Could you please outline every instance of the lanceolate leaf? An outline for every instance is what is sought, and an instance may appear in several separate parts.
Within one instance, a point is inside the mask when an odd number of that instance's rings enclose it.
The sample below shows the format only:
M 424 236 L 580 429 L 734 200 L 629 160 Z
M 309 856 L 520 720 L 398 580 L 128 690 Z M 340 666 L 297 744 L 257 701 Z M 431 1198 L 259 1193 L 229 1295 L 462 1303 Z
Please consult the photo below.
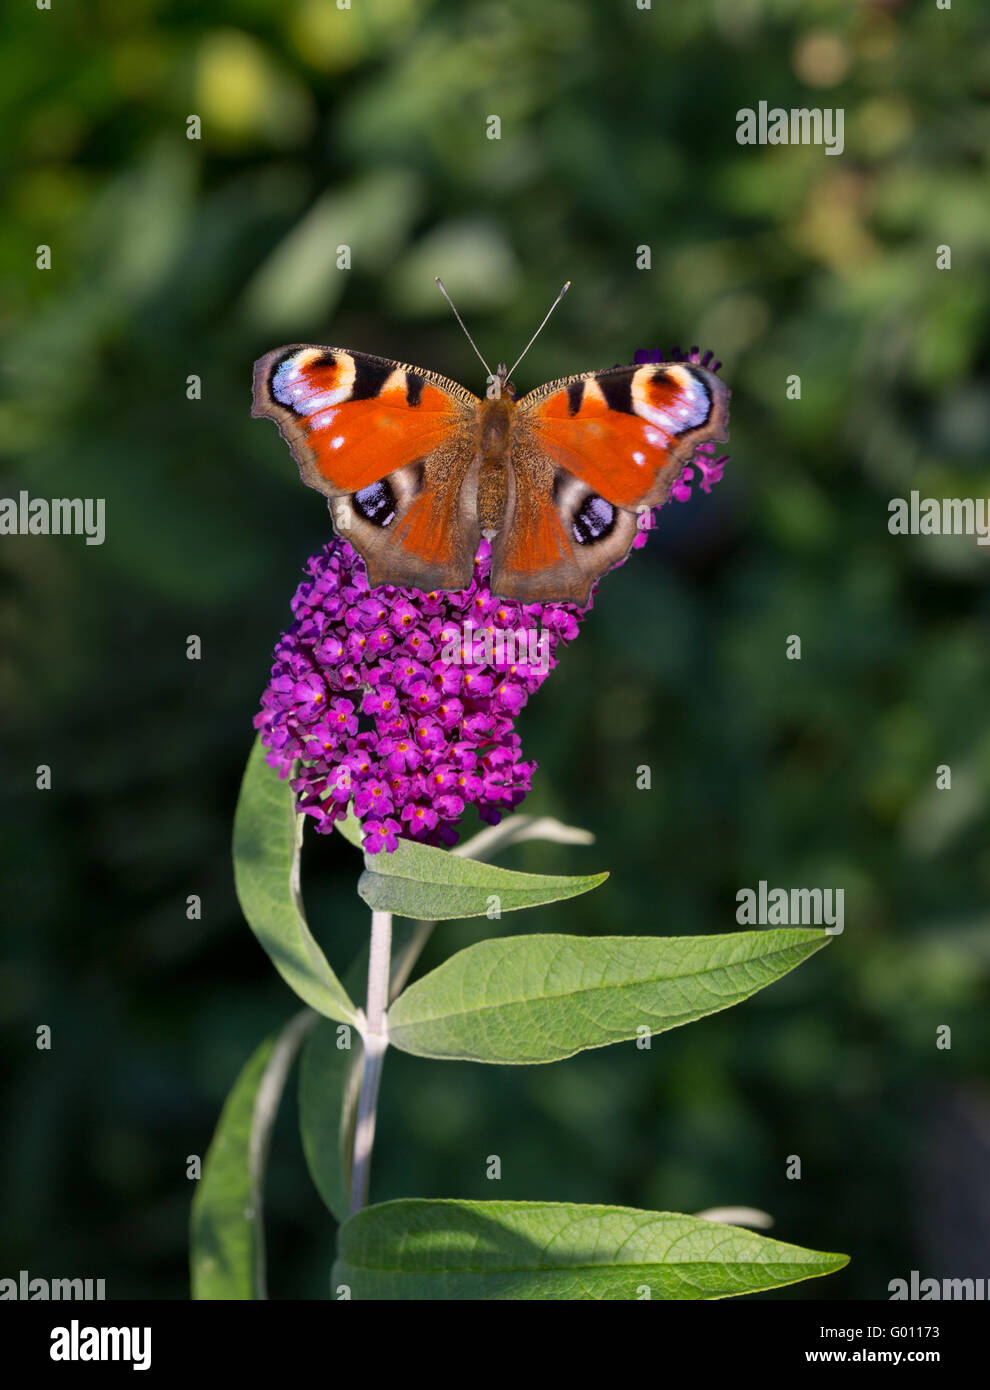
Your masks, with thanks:
M 770 1289 L 837 1270 L 847 1263 L 848 1256 L 807 1250 L 740 1229 L 689 1216 L 616 1207 L 530 1202 L 483 1202 L 406 1199 L 369 1207 L 349 1219 L 340 1230 L 331 1287 L 346 1286 L 355 1299 L 479 1300 L 496 1299 L 713 1299 Z
M 389 1040 L 398 1048 L 420 1056 L 499 1063 L 535 1063 L 559 1060 L 582 1050 L 637 1037 L 642 1026 L 654 1034 L 726 1008 L 782 976 L 830 940 L 822 929 L 774 929 L 721 935 L 673 938 L 542 935 L 489 939 L 466 948 L 406 989 L 389 1010 Z
M 350 1185 L 356 1103 L 361 1082 L 363 1058 L 361 1039 L 356 1029 L 350 1029 L 350 1049 L 339 1047 L 338 1024 L 321 1019 L 309 1035 L 301 1057 L 299 1087 L 299 1107 L 301 1135 L 309 1172 L 324 1202 L 338 1221 L 346 1220 L 350 1210 Z
M 452 855 L 476 861 L 488 861 L 501 850 L 513 844 L 532 839 L 568 844 L 592 844 L 595 838 L 590 832 L 565 824 L 554 818 L 516 814 L 505 819 L 496 826 L 488 826 L 450 851 Z M 390 998 L 394 998 L 402 991 L 435 924 L 432 920 L 409 919 L 395 924 L 393 935 L 392 978 Z M 360 846 L 361 832 L 359 823 L 351 811 L 346 820 L 337 822 L 336 828 L 353 844 Z M 353 998 L 362 998 L 359 989 L 352 986 L 349 974 L 345 982 Z
M 261 1044 L 243 1068 L 227 1098 L 206 1158 L 192 1205 L 191 1257 L 192 1297 L 197 1300 L 246 1300 L 266 1298 L 262 1206 L 263 1184 L 272 1129 L 288 1072 L 302 1039 L 318 1016 L 307 1008 L 296 1015 L 284 1029 Z
M 235 818 L 233 845 L 235 881 L 240 903 L 248 923 L 284 980 L 304 1002 L 321 1014 L 340 1021 L 354 1023 L 356 1009 L 310 931 L 303 912 L 300 888 L 300 858 L 304 817 L 296 814 L 292 790 L 265 761 L 265 750 L 258 737 L 245 772 Z
M 609 876 L 605 873 L 572 877 L 540 875 L 511 871 L 407 840 L 400 840 L 396 852 L 365 856 L 366 871 L 359 880 L 358 893 L 374 910 L 389 911 L 408 917 L 437 920 L 487 915 L 495 899 L 501 913 L 577 896 L 599 885 Z

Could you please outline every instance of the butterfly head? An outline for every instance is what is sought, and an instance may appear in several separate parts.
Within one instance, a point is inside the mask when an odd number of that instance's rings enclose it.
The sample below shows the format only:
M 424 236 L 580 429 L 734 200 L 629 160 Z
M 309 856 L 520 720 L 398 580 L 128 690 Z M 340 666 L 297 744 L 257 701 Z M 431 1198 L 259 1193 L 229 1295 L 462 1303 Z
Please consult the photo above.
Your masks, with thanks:
M 498 364 L 494 379 L 498 383 L 496 395 L 501 396 L 506 396 L 511 400 L 515 400 L 517 395 L 515 386 L 509 379 L 509 369 L 506 363 L 502 362 Z

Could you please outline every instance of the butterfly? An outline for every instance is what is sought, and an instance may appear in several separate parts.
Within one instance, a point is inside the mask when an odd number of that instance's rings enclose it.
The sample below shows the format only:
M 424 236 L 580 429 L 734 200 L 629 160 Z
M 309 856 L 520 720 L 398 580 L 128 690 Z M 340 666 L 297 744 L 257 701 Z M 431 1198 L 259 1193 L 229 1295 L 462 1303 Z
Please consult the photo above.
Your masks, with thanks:
M 296 344 L 269 351 L 255 363 L 253 416 L 274 418 L 299 467 L 303 482 L 327 495 L 334 528 L 363 555 L 371 587 L 388 583 L 426 591 L 465 589 L 472 580 L 476 553 L 483 534 L 492 541 L 490 591 L 499 597 L 524 602 L 587 602 L 593 582 L 626 556 L 645 514 L 665 501 L 699 444 L 727 438 L 729 389 L 713 371 L 690 361 L 621 366 L 561 378 L 518 397 L 502 363 L 482 399 L 442 375 L 408 364 L 343 348 Z

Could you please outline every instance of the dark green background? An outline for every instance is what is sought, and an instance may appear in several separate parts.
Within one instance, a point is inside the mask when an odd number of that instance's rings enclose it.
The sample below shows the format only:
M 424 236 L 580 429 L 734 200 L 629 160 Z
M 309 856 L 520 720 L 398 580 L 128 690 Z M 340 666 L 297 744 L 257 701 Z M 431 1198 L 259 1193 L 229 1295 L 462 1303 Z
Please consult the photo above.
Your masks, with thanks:
M 479 366 L 431 280 L 441 273 L 488 357 L 513 360 L 566 277 L 574 286 L 517 376 L 519 388 L 677 343 L 714 348 L 733 391 L 731 465 L 714 494 L 667 507 L 647 549 L 606 580 L 582 634 L 520 720 L 525 751 L 541 763 L 527 807 L 592 829 L 593 849 L 526 846 L 505 861 L 539 871 L 611 869 L 609 884 L 582 900 L 496 923 L 438 929 L 428 961 L 495 929 L 674 934 L 733 930 L 736 890 L 759 883 L 845 887 L 846 931 L 829 949 L 750 1003 L 653 1041 L 521 1070 L 388 1058 L 372 1194 L 599 1200 L 676 1210 L 745 1202 L 773 1212 L 779 1238 L 852 1254 L 848 1270 L 783 1297 L 882 1298 L 892 1277 L 990 1275 L 988 1044 L 989 552 L 969 538 L 891 538 L 886 505 L 896 495 L 986 496 L 990 32 L 976 5 L 729 0 L 498 3 L 290 0 L 52 2 L 6 5 L 0 76 L 4 167 L 3 495 L 106 497 L 109 537 L 101 549 L 74 538 L 2 538 L 4 905 L 8 939 L 1 998 L 9 1092 L 2 1150 L 2 1274 L 106 1277 L 109 1296 L 186 1297 L 187 1155 L 205 1152 L 224 1095 L 253 1046 L 295 1006 L 237 912 L 229 862 L 230 817 L 269 657 L 305 560 L 328 536 L 324 502 L 303 488 L 272 425 L 249 420 L 251 361 L 279 343 L 311 339 L 419 362 L 480 389 Z M 304 1171 L 288 1099 L 274 1150 L 270 1210 L 272 1295 L 326 1297 L 334 1231 Z M 344 970 L 366 929 L 354 851 L 338 838 L 307 850 L 306 900 L 331 961 Z M 758 104 L 844 107 L 846 150 L 738 146 L 735 112 Z M 504 1161 L 497 1195 L 483 1174 L 490 1153 Z M 786 1155 L 802 1156 L 802 1181 L 784 1180 Z M 803 660 L 785 661 L 787 635 L 802 636 Z M 653 767 L 652 791 L 635 790 L 635 767 Z M 52 765 L 52 791 L 34 789 L 38 764 Z M 54 1029 L 50 1054 L 33 1046 L 40 1023 Z M 202 636 L 203 660 L 184 659 L 188 634 Z M 937 765 L 951 765 L 952 791 L 935 791 Z M 185 919 L 190 893 L 203 896 L 203 921 Z M 338 243 L 352 246 L 353 269 L 334 268 Z M 202 401 L 185 399 L 188 374 L 202 376 Z M 53 269 L 35 269 L 37 245 L 52 246 Z M 939 1024 L 952 1026 L 952 1051 L 934 1047 Z M 652 270 L 635 269 L 637 246 L 652 247 Z M 202 140 L 185 138 L 188 114 L 202 117 Z M 502 140 L 485 139 L 488 115 L 501 116 Z M 936 270 L 937 246 L 951 246 L 952 270 Z

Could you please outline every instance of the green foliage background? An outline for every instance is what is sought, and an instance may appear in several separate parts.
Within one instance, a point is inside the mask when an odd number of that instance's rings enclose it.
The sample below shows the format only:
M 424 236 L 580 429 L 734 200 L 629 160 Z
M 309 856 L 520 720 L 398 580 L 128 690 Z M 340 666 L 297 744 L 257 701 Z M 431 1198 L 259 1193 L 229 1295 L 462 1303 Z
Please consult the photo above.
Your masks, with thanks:
M 797 973 L 737 1009 L 656 1039 L 650 1052 L 617 1046 L 547 1068 L 506 1069 L 388 1056 L 373 1195 L 613 1201 L 675 1212 L 745 1202 L 774 1213 L 778 1238 L 853 1254 L 843 1273 L 776 1297 L 882 1298 L 894 1276 L 985 1274 L 990 1247 L 987 969 L 990 781 L 988 557 L 971 539 L 889 537 L 891 496 L 987 496 L 990 32 L 980 6 L 778 0 L 628 1 L 351 0 L 268 0 L 54 2 L 5 8 L 0 63 L 4 140 L 2 435 L 7 458 L 0 495 L 106 497 L 109 537 L 0 540 L 6 961 L 0 992 L 9 1085 L 2 1151 L 3 1273 L 106 1277 L 108 1296 L 186 1297 L 187 1154 L 204 1154 L 224 1095 L 249 1053 L 294 1004 L 238 915 L 228 859 L 231 816 L 269 656 L 305 559 L 328 535 L 324 502 L 303 488 L 272 426 L 248 419 L 252 359 L 282 341 L 328 341 L 424 364 L 479 389 L 478 366 L 431 279 L 440 272 L 488 357 L 514 357 L 566 277 L 574 286 L 518 375 L 521 388 L 676 343 L 714 348 L 734 393 L 730 469 L 711 497 L 668 507 L 648 548 L 607 579 L 581 635 L 521 720 L 525 750 L 541 764 L 528 806 L 595 831 L 594 849 L 522 846 L 505 862 L 543 872 L 613 871 L 603 890 L 532 915 L 530 930 L 674 934 L 733 930 L 736 890 L 751 885 L 844 885 L 846 934 Z M 273 1154 L 270 1280 L 273 1296 L 325 1295 L 334 1234 L 298 1152 L 288 1101 Z M 309 914 L 335 967 L 345 969 L 366 928 L 355 850 L 339 839 L 306 850 Z M 844 107 L 846 149 L 738 146 L 735 112 L 758 104 Z M 425 964 L 472 940 L 522 928 L 515 920 L 441 925 Z M 498 1194 L 484 1176 L 492 1153 L 503 1157 Z M 52 1052 L 35 1051 L 38 1024 L 53 1027 Z M 784 660 L 787 635 L 802 636 L 803 660 Z M 952 791 L 935 792 L 937 765 L 952 766 Z M 52 765 L 52 791 L 34 789 L 39 763 Z M 189 633 L 203 638 L 203 661 L 184 658 Z M 185 399 L 188 374 L 202 376 L 202 401 Z M 938 1025 L 952 1025 L 952 1051 L 935 1049 Z M 789 1154 L 803 1159 L 801 1182 L 784 1179 Z M 185 918 L 191 893 L 203 896 L 203 921 Z M 784 398 L 788 374 L 801 375 L 802 400 Z M 642 763 L 653 767 L 652 791 L 634 789 Z M 202 140 L 186 139 L 188 114 L 202 117 Z M 502 140 L 485 139 L 488 115 L 501 116 Z M 54 267 L 35 270 L 35 247 L 45 243 Z M 354 268 L 334 266 L 346 241 Z

